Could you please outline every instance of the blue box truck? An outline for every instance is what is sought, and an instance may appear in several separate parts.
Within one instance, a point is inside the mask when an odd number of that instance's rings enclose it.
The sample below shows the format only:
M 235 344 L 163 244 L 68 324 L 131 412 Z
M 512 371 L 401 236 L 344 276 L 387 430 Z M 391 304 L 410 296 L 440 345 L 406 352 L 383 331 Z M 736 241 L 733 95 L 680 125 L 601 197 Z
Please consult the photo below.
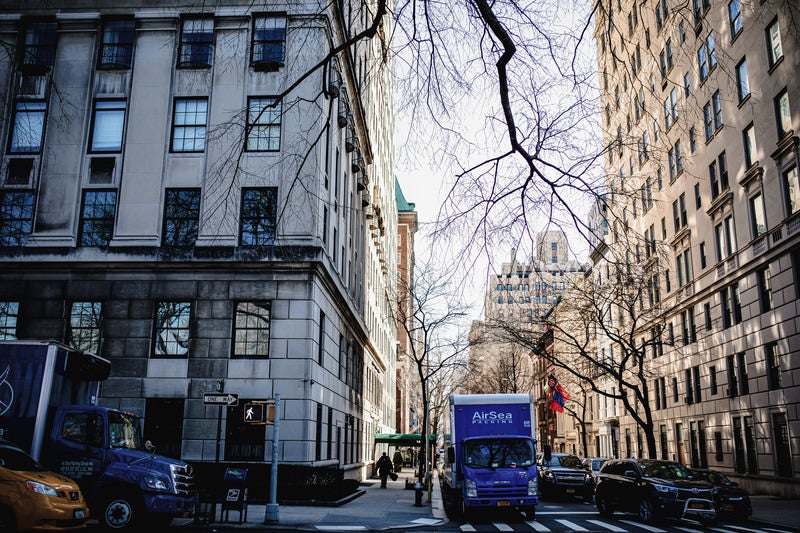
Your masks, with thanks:
M 89 504 L 91 514 L 105 527 L 116 529 L 146 525 L 166 525 L 175 517 L 192 516 L 194 504 L 194 480 L 191 466 L 179 460 L 163 457 L 147 450 L 141 438 L 141 422 L 134 414 L 96 405 L 99 383 L 110 375 L 110 362 L 102 357 L 74 350 L 54 341 L 0 341 L 0 438 L 11 441 L 27 451 L 42 464 L 77 481 Z
M 535 427 L 532 394 L 477 394 L 473 395 L 451 395 L 450 400 L 450 442 L 441 483 L 446 511 L 453 516 L 479 509 L 516 509 L 525 513 L 528 519 L 533 519 L 538 501 L 538 479 L 534 433 Z

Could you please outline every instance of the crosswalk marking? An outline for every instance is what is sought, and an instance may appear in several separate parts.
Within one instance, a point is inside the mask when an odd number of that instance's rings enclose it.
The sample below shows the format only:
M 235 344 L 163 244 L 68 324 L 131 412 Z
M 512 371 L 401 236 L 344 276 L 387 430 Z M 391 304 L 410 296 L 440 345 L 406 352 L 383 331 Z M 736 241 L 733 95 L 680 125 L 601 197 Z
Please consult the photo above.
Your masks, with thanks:
M 737 533 L 736 531 L 729 529 L 718 527 L 710 527 L 706 529 L 708 530 L 715 531 L 719 533 Z
M 785 533 L 790 533 L 786 531 L 768 528 L 759 529 L 749 528 L 741 526 L 735 525 L 730 525 L 726 524 L 726 527 L 733 529 L 744 531 L 752 533 L 764 533 L 768 531 L 774 532 Z
M 476 530 L 471 524 L 465 523 L 467 524 L 463 524 L 460 526 L 460 530 L 466 532 L 475 532 Z
M 609 530 L 614 533 L 623 533 L 627 531 L 627 530 L 605 522 L 598 520 L 588 520 L 588 522 L 592 524 Z
M 687 533 L 702 533 L 702 530 L 695 529 L 687 527 L 678 526 L 674 526 L 676 527 L 676 529 L 683 531 Z
M 526 521 L 525 523 L 531 527 L 535 530 L 539 532 L 547 532 L 551 531 L 548 527 L 541 523 L 536 521 Z
M 557 519 L 556 521 L 561 524 L 568 528 L 570 531 L 585 532 L 589 531 L 589 530 L 580 526 L 569 520 L 563 519 Z
M 513 527 L 512 527 L 507 524 L 499 522 L 492 522 L 492 525 L 495 526 L 498 530 L 503 531 L 514 531 Z
M 644 529 L 653 533 L 666 533 L 666 531 L 662 529 L 642 523 L 629 520 L 621 520 L 621 522 L 625 523 L 632 526 Z

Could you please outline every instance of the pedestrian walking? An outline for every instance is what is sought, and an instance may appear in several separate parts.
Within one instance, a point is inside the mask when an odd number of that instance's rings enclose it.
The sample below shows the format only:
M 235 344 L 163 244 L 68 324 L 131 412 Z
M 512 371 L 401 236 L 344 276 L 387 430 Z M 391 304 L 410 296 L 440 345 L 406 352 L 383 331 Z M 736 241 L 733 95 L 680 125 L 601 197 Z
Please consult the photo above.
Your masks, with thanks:
M 376 466 L 377 466 L 378 472 L 381 482 L 381 488 L 387 488 L 387 479 L 392 471 L 393 467 L 392 462 L 385 451 L 382 455 L 379 459 Z

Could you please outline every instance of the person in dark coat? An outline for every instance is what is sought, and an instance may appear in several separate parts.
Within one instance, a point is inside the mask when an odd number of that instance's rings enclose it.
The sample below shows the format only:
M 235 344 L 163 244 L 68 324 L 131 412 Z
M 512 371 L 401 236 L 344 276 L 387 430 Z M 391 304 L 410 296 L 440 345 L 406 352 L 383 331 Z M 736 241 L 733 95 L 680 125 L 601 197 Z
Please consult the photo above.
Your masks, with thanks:
M 381 482 L 381 488 L 387 488 L 387 479 L 393 469 L 393 465 L 386 452 L 383 452 L 376 465 Z

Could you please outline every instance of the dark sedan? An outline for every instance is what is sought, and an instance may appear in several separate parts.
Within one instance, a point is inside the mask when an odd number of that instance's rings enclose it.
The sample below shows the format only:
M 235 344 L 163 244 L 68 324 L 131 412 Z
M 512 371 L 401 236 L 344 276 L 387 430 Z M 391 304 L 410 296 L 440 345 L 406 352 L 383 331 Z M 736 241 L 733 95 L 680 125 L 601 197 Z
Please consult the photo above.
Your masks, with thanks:
M 715 500 L 717 511 L 720 515 L 724 515 L 738 519 L 745 519 L 752 514 L 752 508 L 750 499 L 748 493 L 725 475 L 716 471 L 704 469 L 691 469 L 690 471 L 692 478 L 712 483 L 717 489 L 717 494 Z

